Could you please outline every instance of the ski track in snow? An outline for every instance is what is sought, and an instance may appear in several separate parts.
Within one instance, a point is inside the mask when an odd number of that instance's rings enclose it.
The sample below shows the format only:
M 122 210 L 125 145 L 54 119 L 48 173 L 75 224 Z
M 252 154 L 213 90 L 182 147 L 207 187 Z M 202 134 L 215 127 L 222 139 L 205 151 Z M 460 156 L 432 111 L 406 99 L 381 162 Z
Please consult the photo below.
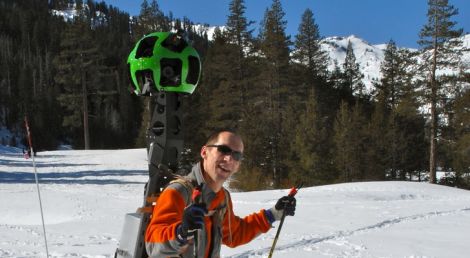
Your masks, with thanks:
M 461 213 L 470 212 L 470 207 L 465 208 L 461 209 L 446 211 L 436 211 L 422 214 L 418 214 L 409 216 L 392 219 L 385 220 L 381 222 L 354 230 L 348 231 L 341 231 L 335 234 L 329 236 L 318 238 L 305 239 L 306 238 L 310 238 L 309 236 L 303 237 L 304 239 L 295 242 L 278 246 L 277 245 L 274 252 L 277 252 L 289 249 L 300 248 L 310 246 L 331 240 L 339 239 L 347 237 L 358 234 L 365 234 L 371 231 L 386 228 L 392 226 L 396 224 L 409 222 L 423 219 L 427 219 L 439 216 L 453 215 L 454 214 Z M 271 247 L 256 250 L 252 250 L 237 254 L 225 257 L 227 258 L 247 258 L 261 256 L 268 254 L 270 251 Z

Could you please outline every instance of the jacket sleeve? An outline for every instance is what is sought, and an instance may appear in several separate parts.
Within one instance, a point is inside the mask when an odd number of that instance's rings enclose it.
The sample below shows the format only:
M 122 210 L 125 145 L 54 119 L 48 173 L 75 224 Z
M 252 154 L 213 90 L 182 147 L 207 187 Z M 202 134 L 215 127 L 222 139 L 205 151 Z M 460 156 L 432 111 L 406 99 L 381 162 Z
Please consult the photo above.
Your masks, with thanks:
M 271 227 L 271 225 L 265 215 L 264 209 L 256 213 L 253 213 L 243 218 L 234 215 L 232 202 L 229 194 L 229 198 L 228 204 L 227 211 L 224 216 L 222 233 L 223 231 L 223 243 L 227 246 L 234 247 L 248 243 L 262 233 L 266 233 Z
M 178 187 L 172 187 L 168 186 L 162 193 L 158 199 L 153 211 L 151 220 L 147 228 L 145 238 L 147 252 L 150 257 L 159 257 L 174 256 L 184 252 L 188 245 L 182 245 L 177 239 L 176 230 L 177 226 L 181 223 L 183 211 L 186 205 L 184 196 L 182 196 L 181 190 L 186 191 L 183 189 L 178 189 Z

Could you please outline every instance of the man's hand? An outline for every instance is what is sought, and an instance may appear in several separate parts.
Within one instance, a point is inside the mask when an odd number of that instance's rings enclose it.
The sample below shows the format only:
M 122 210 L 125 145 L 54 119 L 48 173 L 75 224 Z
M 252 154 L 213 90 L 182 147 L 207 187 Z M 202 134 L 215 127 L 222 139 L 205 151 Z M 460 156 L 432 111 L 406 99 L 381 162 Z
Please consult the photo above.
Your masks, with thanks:
M 290 216 L 294 216 L 295 214 L 296 205 L 296 201 L 295 197 L 289 196 L 284 196 L 278 200 L 275 206 L 275 209 L 278 210 L 285 210 L 286 215 Z
M 275 206 L 270 209 L 269 210 L 275 220 L 281 220 L 284 211 L 287 216 L 294 216 L 295 214 L 296 205 L 296 201 L 295 197 L 291 196 L 284 196 L 279 199 L 275 205 Z
M 192 204 L 185 208 L 183 215 L 182 223 L 177 229 L 177 234 L 180 240 L 186 240 L 188 236 L 198 229 L 202 229 L 204 225 L 204 215 L 208 212 L 206 207 L 204 203 L 199 204 Z

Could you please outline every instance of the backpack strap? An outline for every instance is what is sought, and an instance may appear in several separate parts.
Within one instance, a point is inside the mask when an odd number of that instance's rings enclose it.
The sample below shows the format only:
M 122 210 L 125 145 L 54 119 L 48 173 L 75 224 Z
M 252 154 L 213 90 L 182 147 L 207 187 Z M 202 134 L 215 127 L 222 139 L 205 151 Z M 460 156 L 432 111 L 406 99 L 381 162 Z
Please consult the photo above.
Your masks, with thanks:
M 232 243 L 232 238 L 231 221 L 231 208 L 229 207 L 230 199 L 231 199 L 229 191 L 224 188 L 223 188 L 225 192 L 225 208 L 223 212 L 223 214 L 221 214 L 221 221 L 223 221 L 225 214 L 227 211 L 228 209 L 228 215 L 227 213 L 228 218 L 229 234 L 229 240 L 231 245 Z
M 191 197 L 196 184 L 194 181 L 182 176 L 177 176 L 174 180 L 170 181 L 169 185 L 174 183 L 182 185 L 186 190 L 187 191 L 187 195 L 186 204 L 188 205 L 192 202 Z
M 213 210 L 213 214 L 211 214 L 213 217 L 213 223 L 218 227 L 222 227 L 224 218 L 227 211 L 228 209 L 228 214 L 229 234 L 229 239 L 230 243 L 232 242 L 231 221 L 231 214 L 229 206 L 230 195 L 228 191 L 224 188 L 223 187 L 224 193 L 224 200 L 222 204 L 217 208 Z
M 176 183 L 182 185 L 187 192 L 187 196 L 186 203 L 191 203 L 191 197 L 193 189 L 195 186 L 195 182 L 182 176 L 176 175 L 174 179 L 169 182 L 164 188 L 166 188 L 171 184 Z M 146 200 L 147 205 L 143 207 L 139 207 L 136 212 L 141 214 L 145 213 L 152 214 L 155 206 L 159 198 L 161 193 L 158 193 L 147 197 Z

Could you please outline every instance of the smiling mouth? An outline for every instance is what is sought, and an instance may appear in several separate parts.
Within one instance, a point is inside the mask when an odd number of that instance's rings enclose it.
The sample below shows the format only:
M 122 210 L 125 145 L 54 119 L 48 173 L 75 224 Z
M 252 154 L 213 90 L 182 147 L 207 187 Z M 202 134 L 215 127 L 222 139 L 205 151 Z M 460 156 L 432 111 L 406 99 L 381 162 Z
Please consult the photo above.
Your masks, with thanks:
M 232 172 L 231 171 L 225 168 L 220 165 L 218 165 L 218 169 L 219 167 L 223 172 L 228 173 Z

